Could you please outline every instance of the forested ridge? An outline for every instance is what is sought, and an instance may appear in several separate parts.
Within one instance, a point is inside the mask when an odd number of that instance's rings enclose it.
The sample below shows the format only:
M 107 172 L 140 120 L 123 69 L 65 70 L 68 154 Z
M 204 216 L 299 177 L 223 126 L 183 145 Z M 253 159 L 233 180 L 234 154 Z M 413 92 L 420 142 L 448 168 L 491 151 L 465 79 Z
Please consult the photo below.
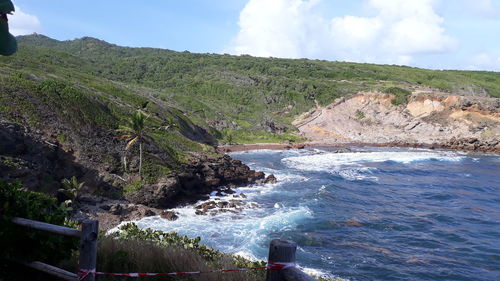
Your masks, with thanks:
M 196 123 L 207 128 L 213 128 L 212 133 L 221 140 L 230 136 L 232 141 L 246 142 L 261 141 L 278 141 L 292 138 L 295 131 L 291 123 L 295 116 L 308 110 L 317 105 L 327 105 L 339 97 L 351 95 L 361 91 L 381 91 L 389 87 L 427 86 L 458 94 L 500 96 L 500 75 L 494 72 L 448 71 L 429 70 L 399 66 L 336 62 L 302 59 L 257 58 L 245 55 L 238 56 L 211 54 L 198 54 L 158 49 L 121 47 L 90 37 L 67 41 L 57 41 L 41 35 L 19 36 L 20 51 L 15 57 L 2 58 L 0 62 L 4 69 L 3 73 L 17 71 L 42 76 L 57 75 L 58 79 L 84 85 L 114 95 L 128 94 L 132 100 L 140 100 L 142 95 L 160 100 L 184 113 Z

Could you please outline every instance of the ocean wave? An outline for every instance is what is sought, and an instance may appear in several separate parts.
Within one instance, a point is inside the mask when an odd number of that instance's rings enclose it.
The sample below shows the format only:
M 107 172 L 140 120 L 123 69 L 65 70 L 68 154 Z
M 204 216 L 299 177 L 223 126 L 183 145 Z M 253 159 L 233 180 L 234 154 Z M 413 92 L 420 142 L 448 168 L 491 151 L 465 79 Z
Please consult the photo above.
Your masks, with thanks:
M 350 181 L 361 180 L 365 180 L 374 182 L 378 182 L 379 178 L 375 176 L 370 175 L 375 168 L 363 167 L 359 168 L 344 168 L 336 171 L 332 171 L 332 173 L 337 175 L 345 179 Z
M 305 267 L 298 265 L 297 267 L 301 270 L 307 274 L 316 277 L 314 278 L 319 278 L 332 279 L 338 281 L 349 281 L 349 279 L 340 278 L 332 274 L 325 271 L 313 268 Z
M 269 237 L 272 233 L 276 233 L 293 230 L 298 224 L 312 217 L 312 212 L 307 206 L 291 207 L 280 206 L 280 208 L 256 209 L 245 209 L 243 213 L 239 214 L 221 213 L 214 216 L 206 215 L 194 215 L 195 210 L 194 206 L 185 206 L 187 207 L 172 209 L 178 214 L 179 218 L 175 221 L 165 220 L 158 216 L 146 217 L 134 222 L 141 228 L 150 228 L 169 232 L 173 231 L 191 237 L 201 237 L 201 241 L 209 246 L 228 253 L 237 253 L 241 255 L 245 252 L 247 257 L 251 254 L 255 259 L 266 259 L 268 243 L 270 242 Z M 116 231 L 118 227 L 111 231 Z
M 338 167 L 347 166 L 358 166 L 363 163 L 391 161 L 406 164 L 417 161 L 426 161 L 430 160 L 445 161 L 459 161 L 466 158 L 451 152 L 443 152 L 439 153 L 433 152 L 361 152 L 357 153 L 328 153 L 313 155 L 285 157 L 280 161 L 288 167 L 303 171 L 339 171 Z

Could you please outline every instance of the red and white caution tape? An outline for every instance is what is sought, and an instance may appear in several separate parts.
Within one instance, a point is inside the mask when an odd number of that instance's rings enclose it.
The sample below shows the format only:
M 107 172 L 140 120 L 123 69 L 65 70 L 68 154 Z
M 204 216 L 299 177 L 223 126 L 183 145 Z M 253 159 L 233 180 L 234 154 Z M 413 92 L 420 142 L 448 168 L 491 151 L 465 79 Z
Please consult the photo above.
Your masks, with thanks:
M 264 269 L 271 270 L 281 270 L 295 266 L 295 263 L 277 262 L 271 262 L 264 266 L 246 268 L 214 270 L 204 271 L 182 272 L 160 273 L 113 273 L 97 272 L 94 270 L 79 270 L 79 280 L 82 280 L 90 274 L 100 275 L 115 276 L 140 277 L 153 276 L 166 276 L 187 275 L 213 273 L 236 272 L 241 271 L 260 270 Z

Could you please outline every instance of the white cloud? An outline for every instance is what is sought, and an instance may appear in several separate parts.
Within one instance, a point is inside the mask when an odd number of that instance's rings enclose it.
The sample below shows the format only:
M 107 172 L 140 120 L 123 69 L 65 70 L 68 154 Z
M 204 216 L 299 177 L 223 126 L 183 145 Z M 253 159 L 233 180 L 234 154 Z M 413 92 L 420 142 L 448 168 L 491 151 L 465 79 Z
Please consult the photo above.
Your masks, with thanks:
M 384 23 L 387 30 L 387 35 L 383 43 L 388 47 L 399 53 L 408 54 L 431 52 L 442 52 L 446 50 L 451 46 L 453 42 L 451 38 L 445 35 L 442 25 L 444 21 L 442 17 L 438 16 L 433 9 L 434 0 L 407 1 L 395 0 L 372 0 L 371 3 L 379 12 L 378 16 Z
M 21 35 L 31 34 L 35 32 L 40 32 L 41 24 L 39 20 L 36 16 L 28 14 L 23 12 L 19 7 L 15 6 L 15 11 L 13 15 L 9 16 L 9 29 L 12 34 L 16 36 Z
M 240 30 L 229 51 L 238 54 L 249 54 L 259 56 L 268 56 L 298 58 L 303 57 L 336 60 L 345 60 L 367 62 L 409 64 L 415 54 L 445 52 L 454 46 L 455 42 L 452 38 L 446 35 L 443 25 L 444 20 L 435 11 L 436 0 L 428 0 L 411 1 L 403 0 L 366 0 L 368 5 L 375 13 L 373 17 L 363 17 L 348 15 L 342 17 L 328 18 L 322 16 L 319 4 L 327 0 L 250 0 L 241 12 L 239 22 Z
M 346 16 L 342 18 L 333 18 L 331 21 L 331 31 L 332 35 L 340 39 L 337 44 L 344 48 L 357 48 L 376 39 L 382 28 L 382 22 L 377 18 L 369 18 L 350 16 Z
M 241 12 L 239 21 L 240 31 L 234 47 L 234 52 L 241 54 L 249 54 L 261 56 L 300 57 L 311 42 L 306 38 L 309 34 L 309 29 L 315 27 L 312 21 L 316 21 L 316 18 L 311 16 L 313 13 L 312 9 L 316 1 L 288 0 L 276 0 L 272 1 L 262 0 L 250 0 Z

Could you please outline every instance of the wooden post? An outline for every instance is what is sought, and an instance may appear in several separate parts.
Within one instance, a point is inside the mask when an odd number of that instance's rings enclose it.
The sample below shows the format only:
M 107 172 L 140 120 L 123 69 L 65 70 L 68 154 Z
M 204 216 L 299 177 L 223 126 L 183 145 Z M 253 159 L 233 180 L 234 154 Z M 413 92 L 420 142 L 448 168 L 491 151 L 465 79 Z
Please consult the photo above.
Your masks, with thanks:
M 91 272 L 84 277 L 81 281 L 95 281 L 95 274 L 94 274 L 96 267 L 97 249 L 98 227 L 98 220 L 87 220 L 82 223 L 82 232 L 80 246 L 80 256 L 79 269 L 86 272 Z
M 271 241 L 269 250 L 269 254 L 268 263 L 276 262 L 291 263 L 296 263 L 296 252 L 297 246 L 296 242 L 279 239 L 275 239 Z M 267 272 L 266 281 L 286 281 L 283 270 L 268 270 Z

